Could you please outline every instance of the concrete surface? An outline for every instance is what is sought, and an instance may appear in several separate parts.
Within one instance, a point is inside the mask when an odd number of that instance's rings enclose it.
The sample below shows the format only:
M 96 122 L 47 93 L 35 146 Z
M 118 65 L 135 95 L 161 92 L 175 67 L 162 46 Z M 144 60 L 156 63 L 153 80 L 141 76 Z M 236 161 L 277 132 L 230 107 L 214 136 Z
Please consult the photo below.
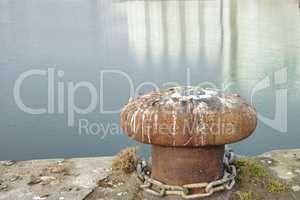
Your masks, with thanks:
M 19 199 L 26 200 L 40 200 L 44 199 L 57 200 L 65 200 L 69 199 L 76 200 L 81 200 L 90 194 L 97 185 L 98 181 L 105 178 L 111 170 L 110 167 L 112 159 L 111 157 L 100 157 L 98 158 L 83 158 L 64 160 L 40 160 L 15 162 L 7 161 L 2 161 L 0 164 L 0 200 L 15 200 Z
M 258 158 L 260 158 L 262 163 L 269 168 L 269 169 L 273 174 L 273 176 L 283 180 L 288 183 L 291 187 L 292 191 L 298 194 L 300 200 L 300 149 L 290 149 L 288 150 L 277 150 L 269 152 L 263 154 L 258 156 Z
M 128 180 L 121 184 L 116 184 L 109 188 L 103 188 L 98 184 L 105 179 L 111 174 L 111 163 L 114 157 L 96 157 L 94 158 L 81 158 L 62 160 L 58 159 L 48 160 L 18 161 L 20 162 L 8 161 L 0 161 L 0 200 L 14 200 L 18 199 L 25 200 L 66 200 L 115 199 L 137 199 L 137 197 L 129 197 L 128 187 L 137 188 L 137 184 Z M 300 199 L 300 149 L 292 150 L 281 150 L 265 153 L 256 157 L 268 168 L 274 177 L 284 180 L 288 183 L 295 199 Z M 115 195 L 111 195 L 108 193 L 115 193 Z

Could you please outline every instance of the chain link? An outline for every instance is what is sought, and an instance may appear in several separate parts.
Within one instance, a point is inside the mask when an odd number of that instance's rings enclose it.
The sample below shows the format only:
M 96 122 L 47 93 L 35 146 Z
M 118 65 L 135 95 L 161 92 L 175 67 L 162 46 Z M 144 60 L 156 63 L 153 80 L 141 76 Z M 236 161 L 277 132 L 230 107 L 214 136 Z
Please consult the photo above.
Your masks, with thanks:
M 180 196 L 184 199 L 191 199 L 202 198 L 210 196 L 216 192 L 224 190 L 230 190 L 234 187 L 235 183 L 235 178 L 237 174 L 236 168 L 233 164 L 234 160 L 234 154 L 232 150 L 226 150 L 224 157 L 224 173 L 223 178 L 209 183 L 203 182 L 205 183 L 199 183 L 189 184 L 181 186 L 174 186 L 165 184 L 152 178 L 151 177 L 151 168 L 145 160 L 140 160 L 137 165 L 137 173 L 139 178 L 142 182 L 141 189 L 148 193 L 156 196 L 161 197 L 169 195 L 175 195 Z M 199 191 L 205 191 L 200 193 L 192 193 L 191 191 L 199 188 Z

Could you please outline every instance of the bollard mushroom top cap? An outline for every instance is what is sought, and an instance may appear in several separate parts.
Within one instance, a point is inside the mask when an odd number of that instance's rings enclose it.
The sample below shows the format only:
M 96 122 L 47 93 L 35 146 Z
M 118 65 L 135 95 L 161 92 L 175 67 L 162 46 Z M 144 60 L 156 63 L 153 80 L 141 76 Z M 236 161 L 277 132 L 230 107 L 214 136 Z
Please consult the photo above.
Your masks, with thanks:
M 253 132 L 256 127 L 257 123 L 256 113 L 255 109 L 245 102 L 239 95 L 233 94 L 226 94 L 218 90 L 198 87 L 184 86 L 186 87 L 174 87 L 158 91 L 155 91 L 145 95 L 140 96 L 130 101 L 123 109 L 121 113 L 121 128 L 132 138 L 143 143 L 166 146 L 187 147 L 218 145 L 233 143 L 241 140 L 249 136 Z

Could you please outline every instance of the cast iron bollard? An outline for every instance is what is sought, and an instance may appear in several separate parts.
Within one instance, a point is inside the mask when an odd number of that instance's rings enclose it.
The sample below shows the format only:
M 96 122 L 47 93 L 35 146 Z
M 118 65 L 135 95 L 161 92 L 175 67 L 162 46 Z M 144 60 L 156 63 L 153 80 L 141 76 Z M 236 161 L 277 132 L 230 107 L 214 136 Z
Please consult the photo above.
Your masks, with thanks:
M 225 144 L 233 143 L 241 140 L 249 136 L 254 130 L 257 124 L 256 111 L 238 95 L 232 94 L 226 94 L 214 89 L 206 89 L 198 87 L 184 86 L 186 87 L 174 87 L 140 96 L 128 103 L 121 112 L 121 126 L 128 136 L 143 143 L 152 144 L 152 169 L 151 178 L 167 185 L 179 186 L 202 182 L 207 183 L 221 179 L 224 174 L 224 168 L 223 161 Z M 194 192 L 200 192 L 196 188 Z

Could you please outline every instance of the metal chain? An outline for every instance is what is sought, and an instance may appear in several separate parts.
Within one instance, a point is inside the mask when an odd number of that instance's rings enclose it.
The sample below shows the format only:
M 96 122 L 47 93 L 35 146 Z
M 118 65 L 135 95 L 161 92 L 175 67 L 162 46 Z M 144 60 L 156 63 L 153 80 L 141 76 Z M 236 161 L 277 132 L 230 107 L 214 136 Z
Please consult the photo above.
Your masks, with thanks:
M 139 178 L 142 182 L 141 189 L 150 194 L 161 197 L 169 195 L 175 195 L 180 196 L 184 199 L 189 199 L 202 198 L 210 196 L 214 193 L 219 191 L 226 190 L 231 190 L 235 184 L 235 178 L 237 174 L 236 168 L 233 164 L 234 160 L 234 154 L 232 150 L 226 150 L 224 157 L 224 176 L 220 179 L 209 183 L 203 182 L 205 183 L 199 183 L 189 184 L 181 186 L 174 186 L 165 184 L 152 178 L 151 177 L 151 168 L 145 160 L 140 160 L 137 165 L 137 173 Z M 190 192 L 195 189 L 200 189 L 205 192 L 197 193 Z

